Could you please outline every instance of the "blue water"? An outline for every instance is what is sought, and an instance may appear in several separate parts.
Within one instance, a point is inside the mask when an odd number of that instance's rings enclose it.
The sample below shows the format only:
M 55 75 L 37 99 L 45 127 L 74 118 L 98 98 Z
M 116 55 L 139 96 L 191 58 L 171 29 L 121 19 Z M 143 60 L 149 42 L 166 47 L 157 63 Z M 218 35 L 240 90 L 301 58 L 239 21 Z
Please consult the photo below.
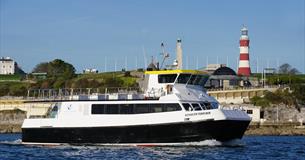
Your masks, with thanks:
M 0 159 L 78 159 L 157 159 L 224 159 L 222 160 L 231 159 L 269 159 L 273 160 L 280 159 L 293 159 L 298 160 L 305 159 L 305 137 L 299 136 L 246 136 L 240 141 L 236 141 L 225 144 L 223 144 L 214 140 L 208 140 L 203 142 L 192 144 L 187 144 L 180 146 L 154 147 L 134 147 L 128 146 L 122 147 L 90 146 L 64 146 L 48 147 L 36 146 L 22 145 L 20 140 L 21 136 L 20 134 L 0 134 Z

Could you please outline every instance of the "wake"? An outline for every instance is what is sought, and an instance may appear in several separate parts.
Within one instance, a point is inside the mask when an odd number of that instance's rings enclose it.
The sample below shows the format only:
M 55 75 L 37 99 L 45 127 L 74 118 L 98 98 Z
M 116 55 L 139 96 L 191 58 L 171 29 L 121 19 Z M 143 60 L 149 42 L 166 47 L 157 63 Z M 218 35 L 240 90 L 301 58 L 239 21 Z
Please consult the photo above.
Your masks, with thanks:
M 123 144 L 125 143 L 117 144 L 113 144 L 109 143 L 109 144 L 94 143 L 90 143 L 82 144 L 83 143 L 77 144 L 67 144 L 67 143 L 55 145 L 52 147 L 65 147 L 63 148 L 69 147 L 73 147 L 71 148 L 78 147 L 91 147 L 89 146 L 96 147 L 146 147 L 223 147 L 221 146 L 228 147 L 240 147 L 245 146 L 245 144 L 242 140 L 238 139 L 235 139 L 230 141 L 224 142 L 218 141 L 214 139 L 210 139 L 212 140 L 207 140 L 196 142 L 192 142 L 172 143 L 133 143 Z M 49 147 L 53 145 L 40 143 L 38 144 L 23 144 L 21 139 L 16 139 L 18 140 L 8 141 L 0 141 L 0 145 L 20 145 L 41 146 L 47 146 Z

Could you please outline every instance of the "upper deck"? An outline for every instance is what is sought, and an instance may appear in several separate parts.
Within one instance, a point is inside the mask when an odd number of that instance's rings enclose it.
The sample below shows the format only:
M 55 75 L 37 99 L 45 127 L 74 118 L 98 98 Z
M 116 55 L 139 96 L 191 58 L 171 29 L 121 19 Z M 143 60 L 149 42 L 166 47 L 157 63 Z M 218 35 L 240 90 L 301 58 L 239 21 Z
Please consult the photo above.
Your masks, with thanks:
M 178 88 L 182 89 L 181 87 L 185 87 L 183 89 L 187 89 L 186 87 L 190 88 L 190 87 L 197 90 L 203 91 L 203 88 L 209 76 L 208 76 L 207 72 L 200 71 L 196 70 L 160 70 L 156 71 L 146 71 L 145 74 L 145 93 L 147 97 L 161 97 L 170 94 L 172 94 L 174 88 Z

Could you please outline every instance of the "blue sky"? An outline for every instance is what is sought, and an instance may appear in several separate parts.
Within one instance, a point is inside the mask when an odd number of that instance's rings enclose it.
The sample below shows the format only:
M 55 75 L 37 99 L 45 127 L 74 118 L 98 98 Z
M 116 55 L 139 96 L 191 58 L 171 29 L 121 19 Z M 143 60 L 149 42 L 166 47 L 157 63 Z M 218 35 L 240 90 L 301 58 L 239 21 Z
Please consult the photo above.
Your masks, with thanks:
M 184 58 L 184 67 L 190 69 L 198 67 L 203 67 L 208 63 L 224 63 L 236 70 L 236 65 L 239 54 L 239 45 L 240 29 L 244 23 L 248 28 L 250 39 L 250 60 L 252 72 L 261 71 L 263 67 L 275 67 L 279 64 L 288 63 L 305 74 L 305 38 L 304 12 L 305 4 L 304 0 L 258 0 L 254 1 L 246 0 L 236 0 L 232 1 L 220 0 L 87 0 L 0 0 L 0 56 L 8 56 L 14 58 L 26 72 L 30 72 L 36 64 L 52 60 L 56 58 L 62 59 L 74 65 L 79 73 L 86 68 L 96 68 L 100 71 L 115 69 L 115 61 L 117 70 L 125 67 L 126 59 L 128 69 L 144 66 L 144 50 L 148 62 L 152 55 L 160 60 L 160 42 L 164 42 L 171 57 L 167 62 L 171 63 L 175 56 L 175 44 L 178 37 L 182 38 Z

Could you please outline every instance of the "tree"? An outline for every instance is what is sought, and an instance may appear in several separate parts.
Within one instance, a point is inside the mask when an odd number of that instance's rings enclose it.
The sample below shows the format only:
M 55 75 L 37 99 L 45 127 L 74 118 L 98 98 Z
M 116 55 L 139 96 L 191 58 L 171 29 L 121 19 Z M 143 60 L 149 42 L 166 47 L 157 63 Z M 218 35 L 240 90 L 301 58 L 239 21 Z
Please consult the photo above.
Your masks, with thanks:
M 33 70 L 33 71 L 31 72 L 36 73 L 46 72 L 47 74 L 48 70 L 48 62 L 44 62 L 37 64 Z
M 0 83 L 0 87 L 1 93 L 0 91 L 0 96 L 4 96 L 8 95 L 9 91 L 10 91 L 9 86 L 8 84 L 4 83 Z
M 288 74 L 293 75 L 299 73 L 299 72 L 296 68 L 292 68 L 292 66 L 290 64 L 286 63 L 284 64 L 283 64 L 279 67 L 278 72 L 282 74 Z
M 55 60 L 48 62 L 43 62 L 35 66 L 35 67 L 32 72 L 43 72 L 47 73 L 47 79 L 42 81 L 43 82 L 38 82 L 41 84 L 40 85 L 36 87 L 41 88 L 61 88 L 66 87 L 67 82 L 73 78 L 74 76 L 75 78 L 75 70 L 74 66 L 64 61 L 59 59 L 55 59 Z
M 293 91 L 292 94 L 296 97 L 297 101 L 301 103 L 301 104 L 305 104 L 305 91 L 304 93 L 305 89 L 305 85 L 303 84 L 293 84 L 295 85 L 291 85 L 293 86 L 291 87 Z
M 33 70 L 33 72 L 46 72 L 48 77 L 51 78 L 58 79 L 56 78 L 60 77 L 64 79 L 70 79 L 74 77 L 75 75 L 75 70 L 74 66 L 64 61 L 59 59 L 55 59 L 55 60 L 48 62 L 44 62 L 37 65 L 36 66 Z
M 50 77 L 60 77 L 65 79 L 69 79 L 74 77 L 75 75 L 75 69 L 72 64 L 67 63 L 62 60 L 58 59 L 56 59 L 48 63 L 48 72 L 47 72 Z

